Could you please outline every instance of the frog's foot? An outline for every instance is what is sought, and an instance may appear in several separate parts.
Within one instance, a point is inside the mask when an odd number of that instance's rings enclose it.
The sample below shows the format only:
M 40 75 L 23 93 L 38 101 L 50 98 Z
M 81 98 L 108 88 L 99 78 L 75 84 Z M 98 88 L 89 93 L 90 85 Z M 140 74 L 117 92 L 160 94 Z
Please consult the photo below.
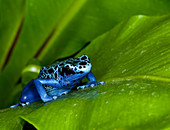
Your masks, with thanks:
M 93 81 L 95 82 L 91 82 L 85 85 L 79 86 L 78 85 L 77 89 L 83 89 L 89 87 L 94 87 L 95 86 L 104 84 L 104 81 L 97 82 Z
M 24 103 L 20 103 L 20 105 L 24 107 L 25 106 L 29 105 L 30 103 L 31 102 L 28 102 Z
M 20 103 L 10 106 L 10 108 L 14 108 L 20 105 Z
M 66 90 L 62 92 L 54 96 L 53 95 L 53 100 L 55 100 L 60 96 L 65 95 L 71 90 Z
M 24 103 L 20 103 L 10 106 L 10 108 L 14 108 L 18 106 L 23 106 L 23 107 L 30 104 L 31 103 L 28 102 Z
M 59 96 L 53 96 L 53 100 L 56 100 L 58 97 Z

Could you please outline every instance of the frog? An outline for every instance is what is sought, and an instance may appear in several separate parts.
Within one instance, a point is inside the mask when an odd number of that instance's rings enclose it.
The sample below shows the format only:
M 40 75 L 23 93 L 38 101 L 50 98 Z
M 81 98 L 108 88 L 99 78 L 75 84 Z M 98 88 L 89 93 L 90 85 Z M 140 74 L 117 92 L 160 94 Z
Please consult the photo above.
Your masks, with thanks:
M 97 82 L 95 77 L 91 71 L 92 67 L 92 65 L 88 56 L 86 55 L 81 55 L 80 57 L 76 58 L 70 58 L 67 60 L 59 62 L 57 62 L 51 65 L 45 66 L 43 66 L 40 70 L 38 77 L 35 79 L 33 79 L 23 88 L 20 99 L 20 103 L 10 106 L 10 108 L 14 108 L 18 106 L 25 106 L 36 101 L 41 100 L 44 102 L 48 102 L 54 100 L 55 100 L 59 97 L 66 94 L 72 90 L 74 88 L 79 89 L 83 89 L 89 87 L 93 87 L 98 85 L 102 85 L 106 82 L 102 81 Z M 82 84 L 82 79 L 86 78 L 85 77 L 90 81 L 86 84 Z

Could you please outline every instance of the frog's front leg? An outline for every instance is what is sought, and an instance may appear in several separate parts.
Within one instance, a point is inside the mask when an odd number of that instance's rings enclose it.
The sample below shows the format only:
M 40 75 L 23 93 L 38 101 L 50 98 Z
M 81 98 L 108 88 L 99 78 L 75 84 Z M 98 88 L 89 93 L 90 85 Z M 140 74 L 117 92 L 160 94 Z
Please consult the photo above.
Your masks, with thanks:
M 45 102 L 58 98 L 55 96 L 49 96 L 43 86 L 43 85 L 47 85 L 58 88 L 59 89 L 63 88 L 62 87 L 59 83 L 59 82 L 54 79 L 42 79 L 36 78 L 38 79 L 34 79 L 34 83 L 38 93 L 39 93 L 40 96 L 43 102 Z
M 87 87 L 93 87 L 100 84 L 104 84 L 104 81 L 97 82 L 95 77 L 92 73 L 91 71 L 86 77 L 88 78 L 89 82 L 88 84 L 76 87 L 78 88 L 76 89 L 83 89 Z
M 34 85 L 34 79 L 32 80 L 26 85 L 22 91 L 22 95 L 23 94 L 30 89 L 30 87 Z

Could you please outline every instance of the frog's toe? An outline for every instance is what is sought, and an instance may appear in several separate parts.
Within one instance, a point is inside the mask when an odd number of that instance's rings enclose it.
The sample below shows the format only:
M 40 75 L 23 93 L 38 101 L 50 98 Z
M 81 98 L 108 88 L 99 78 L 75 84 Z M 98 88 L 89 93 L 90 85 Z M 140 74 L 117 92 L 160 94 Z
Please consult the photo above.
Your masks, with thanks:
M 10 106 L 10 108 L 14 108 L 20 105 L 20 103 Z
M 87 87 L 86 85 L 81 85 L 83 86 L 78 86 L 77 89 L 83 89 Z
M 92 82 L 88 84 L 76 87 L 78 88 L 76 89 L 83 89 L 89 87 L 95 87 L 95 86 L 104 84 L 104 81 L 99 81 L 101 82 Z
M 99 84 L 102 85 L 106 82 L 103 81 L 99 81 L 101 82 L 98 82 L 98 86 Z
M 68 94 L 68 91 L 66 91 L 61 94 L 64 95 Z
M 59 97 L 60 96 L 68 94 L 68 92 L 71 90 L 64 90 L 63 92 L 59 93 Z
M 53 96 L 53 100 L 56 100 L 58 97 L 59 96 Z
M 26 107 L 26 103 L 20 103 L 20 105 L 24 107 L 25 105 Z
M 29 102 L 24 103 L 27 105 L 28 105 L 31 103 Z
M 84 89 L 84 86 L 78 86 L 77 89 Z
M 95 86 L 95 84 L 90 84 L 90 87 L 94 87 Z M 97 84 L 96 85 L 97 85 Z
M 94 87 L 95 86 L 104 84 L 104 81 L 99 81 L 101 82 L 93 82 L 89 84 L 89 87 Z
M 99 85 L 105 84 L 101 81 L 100 82 L 96 83 L 98 82 L 90 84 L 89 86 L 92 87 Z

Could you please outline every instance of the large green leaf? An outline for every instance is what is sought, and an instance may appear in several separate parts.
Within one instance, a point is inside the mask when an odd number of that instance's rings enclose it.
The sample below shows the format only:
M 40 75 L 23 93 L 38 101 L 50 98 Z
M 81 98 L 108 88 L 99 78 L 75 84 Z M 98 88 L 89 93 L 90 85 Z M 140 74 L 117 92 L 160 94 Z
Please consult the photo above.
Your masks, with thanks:
M 156 75 L 162 77 L 170 77 L 170 43 L 169 39 L 170 33 L 170 21 L 169 23 L 170 18 L 169 16 L 155 17 L 150 17 L 139 15 L 126 20 L 117 26 L 111 31 L 104 34 L 95 40 L 87 48 L 83 50 L 80 54 L 87 54 L 92 58 L 91 60 L 93 64 L 93 71 L 97 74 L 97 78 L 101 79 L 105 79 L 117 77 L 121 77 L 139 75 Z
M 25 121 L 31 124 L 38 129 L 115 129 L 170 129 L 169 121 L 170 122 L 170 74 L 170 58 L 169 60 L 170 52 L 170 16 L 148 17 L 149 16 L 138 15 L 124 21 L 117 25 L 111 30 L 92 41 L 90 45 L 89 45 L 77 55 L 86 54 L 90 57 L 93 66 L 92 71 L 98 80 L 104 80 L 107 84 L 93 88 L 89 88 L 82 90 L 75 90 L 65 96 L 61 97 L 55 101 L 45 104 L 41 102 L 36 102 L 25 108 L 20 107 L 13 109 L 2 110 L 0 114 L 1 115 L 0 122 L 1 120 L 0 128 L 4 129 L 10 126 L 10 128 L 22 128 Z
M 13 0 L 0 0 L 0 44 L 0 70 L 1 70 L 5 63 L 7 58 L 8 58 L 8 54 L 12 43 L 15 44 L 15 36 L 16 38 L 20 27 L 20 24 L 22 24 L 24 12 L 25 12 L 25 1 L 23 0 L 16 0 L 14 4 Z
M 160 0 L 130 0 L 126 1 L 114 0 L 68 0 L 31 0 L 23 1 L 19 0 L 15 1 L 15 3 L 11 0 L 0 0 L 1 6 L 0 11 L 2 15 L 2 19 L 0 25 L 1 34 L 0 39 L 0 46 L 1 50 L 0 61 L 0 68 L 2 68 L 2 73 L 0 73 L 0 91 L 4 93 L 0 93 L 0 106 L 4 107 L 10 104 L 12 102 L 8 98 L 14 90 L 14 87 L 21 75 L 21 73 L 26 64 L 28 64 L 29 60 L 34 57 L 42 61 L 43 64 L 48 64 L 52 62 L 57 58 L 61 58 L 72 55 L 83 47 L 87 42 L 92 40 L 99 35 L 109 30 L 122 20 L 127 18 L 133 15 L 141 14 L 150 15 L 157 15 L 166 14 L 170 12 L 170 7 L 169 9 L 170 2 L 167 0 L 162 1 Z M 6 98 L 6 102 L 2 101 Z
M 22 118 L 30 123 L 39 129 L 101 129 L 108 129 L 121 128 L 132 129 L 136 128 L 145 129 L 147 128 L 152 129 L 164 128 L 169 127 L 170 106 L 169 102 L 170 98 L 169 94 L 170 90 L 167 86 L 167 83 L 160 81 L 154 81 L 149 80 L 139 79 L 137 80 L 130 80 L 132 81 L 125 80 L 120 82 L 115 80 L 113 83 L 107 84 L 94 89 L 78 91 L 78 92 L 70 94 L 70 97 L 62 100 L 59 100 L 50 104 L 40 108 L 29 114 L 22 116 Z

